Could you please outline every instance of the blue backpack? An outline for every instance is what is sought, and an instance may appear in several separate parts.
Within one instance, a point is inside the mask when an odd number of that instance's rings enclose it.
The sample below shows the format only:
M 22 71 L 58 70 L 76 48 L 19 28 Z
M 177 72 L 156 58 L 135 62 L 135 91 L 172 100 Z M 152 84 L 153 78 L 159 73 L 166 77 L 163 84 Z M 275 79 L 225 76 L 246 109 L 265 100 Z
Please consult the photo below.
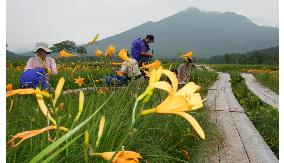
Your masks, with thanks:
M 109 75 L 105 77 L 106 84 L 109 86 L 113 86 L 113 85 L 117 86 L 121 86 L 129 84 L 128 83 L 128 81 L 126 77 L 122 76 L 113 75 Z
M 38 68 L 36 69 L 30 69 L 23 72 L 20 77 L 20 88 L 36 88 L 39 84 L 40 82 L 41 88 L 42 89 L 47 89 L 48 87 L 48 85 L 45 70 L 42 68 Z
M 141 60 L 140 59 L 141 49 L 142 40 L 141 38 L 137 38 L 139 39 L 135 39 L 132 43 L 131 52 L 132 57 L 137 61 Z

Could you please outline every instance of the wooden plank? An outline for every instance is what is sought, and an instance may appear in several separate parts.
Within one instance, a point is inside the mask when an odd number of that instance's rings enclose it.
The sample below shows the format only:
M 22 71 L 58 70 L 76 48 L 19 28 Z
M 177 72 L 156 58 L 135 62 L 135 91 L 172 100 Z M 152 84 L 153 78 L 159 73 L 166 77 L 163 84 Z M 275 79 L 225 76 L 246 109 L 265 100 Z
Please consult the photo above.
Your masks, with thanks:
M 250 162 L 263 163 L 275 163 L 279 162 L 277 158 L 263 139 L 262 137 L 254 126 L 249 119 L 245 113 L 232 112 L 231 114 L 240 136 L 242 140 L 242 142 L 245 148 L 250 161 Z
M 249 161 L 248 157 L 247 156 L 240 137 L 239 136 L 237 129 L 234 124 L 232 120 L 231 113 L 227 111 L 218 111 L 216 112 L 217 118 L 217 124 L 219 129 L 222 134 L 224 141 L 223 145 L 220 148 L 219 155 L 220 153 L 220 162 L 223 163 L 248 163 Z

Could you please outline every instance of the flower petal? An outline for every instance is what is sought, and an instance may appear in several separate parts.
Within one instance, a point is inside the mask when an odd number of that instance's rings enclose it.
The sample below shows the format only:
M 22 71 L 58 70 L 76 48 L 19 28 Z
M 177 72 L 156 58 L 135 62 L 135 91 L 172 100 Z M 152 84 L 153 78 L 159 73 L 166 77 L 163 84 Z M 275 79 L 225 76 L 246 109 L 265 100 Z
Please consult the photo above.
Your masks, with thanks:
M 190 82 L 188 83 L 184 86 L 184 87 L 177 91 L 175 95 L 181 95 L 186 97 L 191 94 L 192 94 L 201 88 L 198 84 L 197 86 L 194 82 Z
M 174 94 L 177 90 L 178 88 L 178 80 L 175 74 L 171 71 L 164 69 L 162 71 L 163 75 L 164 74 L 170 79 Z
M 182 96 L 168 96 L 161 104 L 156 107 L 157 114 L 158 113 L 173 113 L 181 111 L 188 111 L 188 103 L 186 99 Z
M 191 94 L 189 97 L 189 99 L 188 103 L 189 101 L 189 107 L 192 109 L 190 110 L 195 110 L 199 108 L 203 107 L 203 99 L 202 101 L 201 97 L 199 93 L 193 93 L 195 94 Z
M 149 85 L 151 87 L 158 88 L 156 89 L 161 89 L 167 91 L 170 95 L 174 95 L 173 94 L 172 86 L 167 82 L 163 81 L 158 81 L 160 82 L 156 82 Z
M 199 124 L 196 120 L 195 118 L 188 114 L 184 112 L 175 112 L 177 113 L 173 113 L 179 115 L 183 117 L 189 122 L 190 122 L 193 127 L 199 135 L 201 138 L 205 140 L 205 134 L 203 130 Z

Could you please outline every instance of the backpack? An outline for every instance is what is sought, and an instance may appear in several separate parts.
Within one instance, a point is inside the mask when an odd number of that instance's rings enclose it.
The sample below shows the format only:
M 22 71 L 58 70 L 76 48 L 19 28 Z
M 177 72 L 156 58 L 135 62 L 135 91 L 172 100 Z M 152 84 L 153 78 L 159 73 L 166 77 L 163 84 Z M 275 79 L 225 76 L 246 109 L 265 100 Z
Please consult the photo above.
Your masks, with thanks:
M 25 71 L 21 74 L 19 82 L 20 84 L 20 88 L 36 88 L 39 84 L 40 82 L 41 86 L 41 89 L 47 89 L 48 87 L 48 85 L 45 70 L 42 68 L 38 68 L 36 69 L 30 69 Z
M 140 38 L 136 39 L 132 42 L 131 52 L 132 58 L 133 58 L 137 61 L 141 60 L 140 59 L 141 49 L 142 39 Z
M 128 81 L 126 77 L 122 76 L 113 75 L 109 75 L 105 77 L 106 84 L 109 86 L 120 86 L 127 85 L 128 83 Z

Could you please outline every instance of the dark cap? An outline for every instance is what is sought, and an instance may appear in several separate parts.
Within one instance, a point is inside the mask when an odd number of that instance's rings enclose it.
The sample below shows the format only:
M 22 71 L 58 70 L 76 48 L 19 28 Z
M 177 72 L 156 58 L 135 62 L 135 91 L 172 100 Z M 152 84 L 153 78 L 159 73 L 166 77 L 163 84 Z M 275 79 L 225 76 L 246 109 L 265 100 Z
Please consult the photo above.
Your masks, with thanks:
M 147 34 L 146 39 L 152 40 L 150 41 L 153 41 L 154 44 L 154 36 L 152 35 L 148 35 Z

